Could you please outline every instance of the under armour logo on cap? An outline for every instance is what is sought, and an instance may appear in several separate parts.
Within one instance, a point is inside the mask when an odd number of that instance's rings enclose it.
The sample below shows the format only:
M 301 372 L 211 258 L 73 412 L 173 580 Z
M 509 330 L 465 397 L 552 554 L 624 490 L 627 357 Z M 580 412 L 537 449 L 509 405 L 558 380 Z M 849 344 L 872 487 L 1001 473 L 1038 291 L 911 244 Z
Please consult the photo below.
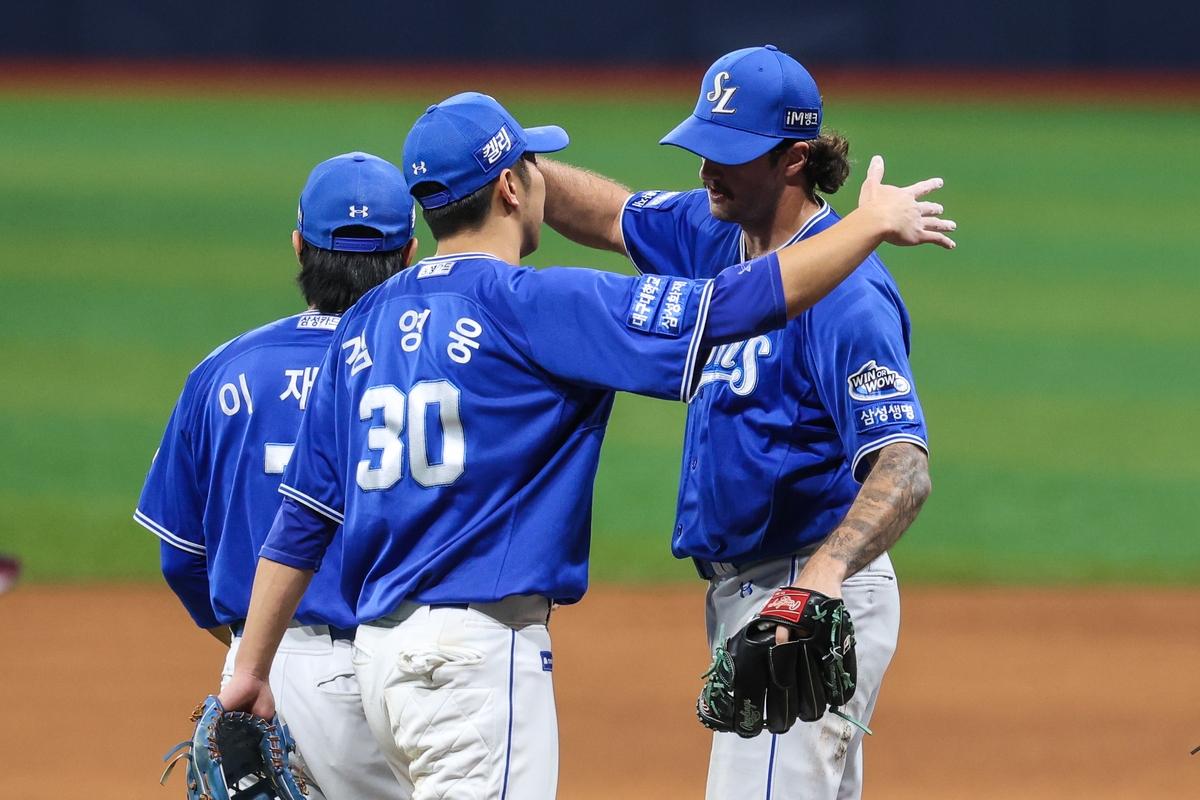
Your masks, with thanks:
M 349 208 L 349 216 L 352 218 L 364 218 L 368 217 L 368 206 L 365 205 L 357 207 L 352 204 Z
M 422 162 L 412 164 L 412 168 L 414 175 L 427 173 L 428 170 L 424 161 L 420 161 Z

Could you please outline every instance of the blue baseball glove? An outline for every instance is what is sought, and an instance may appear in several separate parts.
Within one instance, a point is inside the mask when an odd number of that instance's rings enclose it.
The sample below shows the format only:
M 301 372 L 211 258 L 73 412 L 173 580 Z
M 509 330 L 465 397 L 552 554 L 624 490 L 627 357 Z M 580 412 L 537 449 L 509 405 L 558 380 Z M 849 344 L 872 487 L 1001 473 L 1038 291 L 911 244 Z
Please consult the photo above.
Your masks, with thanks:
M 187 760 L 187 782 L 188 800 L 303 800 L 308 791 L 302 777 L 292 773 L 288 754 L 295 749 L 286 728 L 277 718 L 267 720 L 245 712 L 225 712 L 216 696 L 211 694 L 191 717 L 196 726 L 192 739 L 177 746 L 163 758 L 171 761 L 160 782 L 164 784 L 180 759 Z

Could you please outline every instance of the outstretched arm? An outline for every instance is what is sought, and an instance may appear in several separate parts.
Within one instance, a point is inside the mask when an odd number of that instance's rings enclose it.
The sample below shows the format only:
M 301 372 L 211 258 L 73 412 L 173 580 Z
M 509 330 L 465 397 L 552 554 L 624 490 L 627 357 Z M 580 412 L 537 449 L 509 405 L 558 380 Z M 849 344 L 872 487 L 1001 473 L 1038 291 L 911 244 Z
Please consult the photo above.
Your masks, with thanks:
M 821 300 L 857 268 L 884 241 L 900 245 L 937 244 L 951 250 L 956 244 L 941 232 L 955 230 L 955 222 L 939 218 L 944 209 L 938 204 L 918 199 L 943 185 L 942 179 L 931 179 L 903 188 L 882 184 L 884 161 L 877 155 L 872 161 L 860 195 L 860 207 L 827 230 L 760 258 L 724 269 L 714 280 L 704 339 L 706 348 L 780 327 Z
M 943 233 L 955 230 L 955 222 L 940 218 L 944 208 L 938 203 L 920 201 L 921 197 L 943 186 L 942 178 L 932 178 L 904 188 L 883 184 L 884 164 L 882 157 L 873 156 L 861 189 L 858 208 L 827 230 L 777 251 L 789 320 L 811 307 L 847 277 L 883 242 L 904 246 L 924 244 L 935 244 L 951 250 L 956 244 Z
M 545 180 L 546 188 L 545 221 L 552 229 L 574 242 L 589 247 L 627 255 L 621 232 L 621 217 L 625 203 L 632 193 L 630 189 L 597 173 L 539 156 L 536 163 Z

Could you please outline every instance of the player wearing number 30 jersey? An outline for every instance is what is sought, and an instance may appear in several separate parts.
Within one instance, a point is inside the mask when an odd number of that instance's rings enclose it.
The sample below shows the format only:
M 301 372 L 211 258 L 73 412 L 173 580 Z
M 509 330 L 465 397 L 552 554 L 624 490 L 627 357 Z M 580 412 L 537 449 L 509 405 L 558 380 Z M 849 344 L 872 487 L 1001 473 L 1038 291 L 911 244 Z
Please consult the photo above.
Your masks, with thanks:
M 545 187 L 533 153 L 563 149 L 569 140 L 560 127 L 523 129 L 493 98 L 469 92 L 429 108 L 406 138 L 404 164 L 439 251 L 368 294 L 344 317 L 320 372 L 281 490 L 287 496 L 263 549 L 244 644 L 223 704 L 268 713 L 272 697 L 260 674 L 311 572 L 320 568 L 332 532 L 344 521 L 342 591 L 358 616 L 356 669 L 368 718 L 381 749 L 398 776 L 413 783 L 415 798 L 554 798 L 557 774 L 557 738 L 551 678 L 553 659 L 546 625 L 551 604 L 576 602 L 586 590 L 592 484 L 615 389 L 670 399 L 691 399 L 710 348 L 780 327 L 835 286 L 881 239 L 900 229 L 915 242 L 928 224 L 912 194 L 890 187 L 841 230 L 705 279 L 627 277 L 580 269 L 536 270 L 515 265 L 539 244 Z

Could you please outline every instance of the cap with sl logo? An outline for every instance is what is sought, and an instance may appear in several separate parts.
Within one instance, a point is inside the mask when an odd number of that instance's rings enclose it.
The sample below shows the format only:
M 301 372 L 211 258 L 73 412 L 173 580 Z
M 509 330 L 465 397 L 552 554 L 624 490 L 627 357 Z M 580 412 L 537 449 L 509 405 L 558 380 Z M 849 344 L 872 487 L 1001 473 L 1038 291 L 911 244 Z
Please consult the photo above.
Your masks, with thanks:
M 819 135 L 822 113 L 821 98 L 814 80 L 801 64 L 772 45 L 734 51 L 718 59 L 705 75 L 698 101 L 693 113 L 659 142 L 677 146 L 718 163 L 732 165 L 745 163 L 763 155 L 784 139 L 813 139 Z
M 569 136 L 560 126 L 522 128 L 507 110 L 490 96 L 475 92 L 460 93 L 429 108 L 416 122 L 405 140 L 404 149 L 405 174 L 413 189 L 427 181 L 445 186 L 444 190 L 417 199 L 425 209 L 438 208 L 466 197 L 494 180 L 504 168 L 512 166 L 525 152 L 546 153 L 561 150 L 569 144 Z
M 402 171 L 388 161 L 363 152 L 353 152 L 326 160 L 313 169 L 300 196 L 297 227 L 305 241 L 321 249 L 354 252 L 390 251 L 401 248 L 412 239 L 415 222 L 415 208 Z M 335 236 L 335 231 L 346 226 L 364 226 L 378 231 L 381 238 Z

